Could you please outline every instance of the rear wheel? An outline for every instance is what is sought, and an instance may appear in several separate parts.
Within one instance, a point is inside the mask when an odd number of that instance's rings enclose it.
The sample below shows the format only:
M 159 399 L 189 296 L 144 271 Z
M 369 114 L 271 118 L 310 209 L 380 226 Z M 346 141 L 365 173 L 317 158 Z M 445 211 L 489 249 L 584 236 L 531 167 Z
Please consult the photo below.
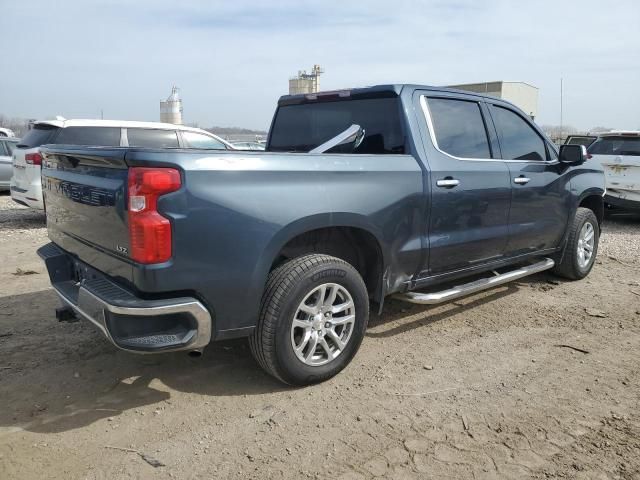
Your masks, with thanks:
M 578 208 L 571 225 L 569 234 L 561 262 L 555 266 L 553 271 L 558 275 L 569 279 L 576 280 L 586 277 L 592 269 L 597 253 L 599 241 L 600 228 L 596 216 L 592 210 L 585 208 Z
M 313 254 L 296 258 L 285 263 L 270 273 L 261 306 L 259 325 L 250 340 L 250 345 L 253 355 L 264 370 L 280 380 L 291 385 L 303 385 L 315 383 L 328 379 L 340 372 L 351 360 L 360 346 L 368 322 L 369 305 L 366 287 L 360 275 L 351 265 L 340 259 L 326 255 Z

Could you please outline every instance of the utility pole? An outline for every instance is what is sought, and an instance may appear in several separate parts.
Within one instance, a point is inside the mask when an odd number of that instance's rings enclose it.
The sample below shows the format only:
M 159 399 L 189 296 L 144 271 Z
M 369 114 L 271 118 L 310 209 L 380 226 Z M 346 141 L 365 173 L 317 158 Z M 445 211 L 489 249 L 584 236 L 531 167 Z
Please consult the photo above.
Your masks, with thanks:
M 101 109 L 101 119 L 104 119 L 103 109 Z
M 561 76 L 560 81 L 560 135 L 562 139 L 564 139 L 563 132 L 563 79 Z

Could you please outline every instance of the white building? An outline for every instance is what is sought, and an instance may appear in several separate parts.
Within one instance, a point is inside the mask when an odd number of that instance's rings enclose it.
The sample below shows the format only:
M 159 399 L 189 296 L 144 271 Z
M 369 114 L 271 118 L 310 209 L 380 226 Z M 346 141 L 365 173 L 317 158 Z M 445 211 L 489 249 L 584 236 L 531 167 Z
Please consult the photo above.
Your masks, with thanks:
M 537 116 L 538 106 L 538 88 L 524 82 L 495 81 L 493 82 L 475 83 L 469 84 L 451 85 L 448 87 L 492 96 L 506 100 L 516 105 L 533 119 Z

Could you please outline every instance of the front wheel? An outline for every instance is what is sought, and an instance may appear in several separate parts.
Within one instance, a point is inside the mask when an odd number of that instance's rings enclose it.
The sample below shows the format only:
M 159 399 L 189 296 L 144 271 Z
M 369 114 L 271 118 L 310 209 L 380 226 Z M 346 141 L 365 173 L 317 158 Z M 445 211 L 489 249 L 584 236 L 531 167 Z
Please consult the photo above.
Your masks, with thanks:
M 572 222 L 561 262 L 555 266 L 553 272 L 558 275 L 569 279 L 576 280 L 586 277 L 592 269 L 597 253 L 599 241 L 600 229 L 597 219 L 593 211 L 583 207 L 577 209 L 576 213 Z
M 337 374 L 351 361 L 362 341 L 369 317 L 369 305 L 366 287 L 361 277 L 354 267 L 340 259 L 326 255 L 312 254 L 290 260 L 270 273 L 262 300 L 259 324 L 250 340 L 251 351 L 262 368 L 271 375 L 288 384 L 295 385 L 305 385 L 323 381 Z

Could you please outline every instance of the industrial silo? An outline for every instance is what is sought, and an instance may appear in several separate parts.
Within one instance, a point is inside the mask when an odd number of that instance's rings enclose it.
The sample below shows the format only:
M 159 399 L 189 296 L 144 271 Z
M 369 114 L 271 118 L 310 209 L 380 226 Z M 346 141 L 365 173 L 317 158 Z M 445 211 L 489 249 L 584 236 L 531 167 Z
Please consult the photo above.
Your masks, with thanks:
M 181 125 L 183 124 L 182 115 L 183 110 L 182 106 L 182 102 L 179 96 L 179 89 L 175 86 L 173 86 L 171 95 L 164 101 L 160 101 L 160 122 Z
M 324 72 L 320 66 L 321 65 L 314 65 L 311 73 L 309 74 L 305 71 L 299 71 L 297 76 L 289 79 L 289 95 L 315 93 L 319 91 L 319 77 Z

